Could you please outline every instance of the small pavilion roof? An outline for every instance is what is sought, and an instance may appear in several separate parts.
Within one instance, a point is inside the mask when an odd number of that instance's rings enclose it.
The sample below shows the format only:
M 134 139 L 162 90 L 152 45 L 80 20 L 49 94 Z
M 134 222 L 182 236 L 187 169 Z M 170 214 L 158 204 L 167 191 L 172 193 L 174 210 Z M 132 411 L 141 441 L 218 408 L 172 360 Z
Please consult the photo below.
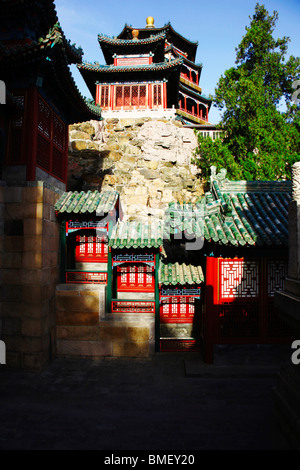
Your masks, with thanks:
M 64 192 L 56 203 L 54 208 L 57 216 L 66 217 L 73 215 L 85 215 L 102 216 L 114 210 L 119 198 L 119 193 L 116 191 L 102 191 L 104 192 L 94 191 L 80 192 L 76 191 L 74 192 L 70 191 L 68 192 Z

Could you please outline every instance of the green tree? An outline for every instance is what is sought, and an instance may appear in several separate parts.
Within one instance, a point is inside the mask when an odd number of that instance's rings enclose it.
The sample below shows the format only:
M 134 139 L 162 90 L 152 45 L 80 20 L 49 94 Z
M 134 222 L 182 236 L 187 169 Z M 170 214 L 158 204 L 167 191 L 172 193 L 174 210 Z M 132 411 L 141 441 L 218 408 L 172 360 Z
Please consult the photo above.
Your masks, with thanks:
M 217 127 L 224 132 L 222 141 L 204 138 L 198 133 L 198 144 L 194 161 L 201 170 L 202 176 L 206 180 L 210 174 L 210 165 L 216 165 L 218 172 L 223 166 L 231 179 L 262 180 L 273 180 L 289 178 L 292 164 L 300 159 L 300 108 L 292 98 L 295 91 L 292 87 L 293 82 L 300 78 L 300 59 L 293 56 L 286 59 L 287 47 L 290 38 L 274 39 L 273 34 L 278 15 L 276 11 L 270 16 L 264 6 L 257 4 L 250 25 L 236 50 L 236 67 L 229 68 L 220 78 L 216 88 L 213 105 L 223 112 L 220 123 Z M 279 105 L 285 102 L 285 112 L 280 112 Z

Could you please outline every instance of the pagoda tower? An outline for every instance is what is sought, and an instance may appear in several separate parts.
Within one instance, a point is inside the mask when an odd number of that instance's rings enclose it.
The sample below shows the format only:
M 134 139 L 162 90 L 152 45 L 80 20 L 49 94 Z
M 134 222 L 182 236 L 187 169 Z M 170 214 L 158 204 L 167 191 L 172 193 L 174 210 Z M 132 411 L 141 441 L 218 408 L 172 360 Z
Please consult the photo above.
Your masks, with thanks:
M 106 64 L 102 65 L 84 62 L 77 65 L 95 101 L 95 105 L 100 105 L 104 118 L 107 111 L 136 110 L 144 110 L 154 112 L 172 110 L 176 118 L 186 124 L 193 125 L 207 125 L 211 100 L 204 96 L 199 84 L 202 69 L 202 65 L 196 64 L 195 59 L 198 43 L 189 41 L 174 30 L 170 23 L 156 29 L 153 17 L 148 17 L 146 27 L 138 29 L 126 24 L 121 33 L 116 37 L 112 38 L 99 34 L 98 39 Z

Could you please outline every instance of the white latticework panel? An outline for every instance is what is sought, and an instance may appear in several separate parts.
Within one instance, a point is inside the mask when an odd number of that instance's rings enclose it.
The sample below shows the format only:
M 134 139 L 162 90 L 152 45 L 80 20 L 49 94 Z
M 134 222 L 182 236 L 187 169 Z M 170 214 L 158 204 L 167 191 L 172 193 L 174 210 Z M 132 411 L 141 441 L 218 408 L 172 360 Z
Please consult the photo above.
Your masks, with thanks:
M 258 265 L 256 261 L 234 260 L 220 260 L 220 295 L 221 299 L 250 298 L 257 298 L 259 291 L 259 282 Z

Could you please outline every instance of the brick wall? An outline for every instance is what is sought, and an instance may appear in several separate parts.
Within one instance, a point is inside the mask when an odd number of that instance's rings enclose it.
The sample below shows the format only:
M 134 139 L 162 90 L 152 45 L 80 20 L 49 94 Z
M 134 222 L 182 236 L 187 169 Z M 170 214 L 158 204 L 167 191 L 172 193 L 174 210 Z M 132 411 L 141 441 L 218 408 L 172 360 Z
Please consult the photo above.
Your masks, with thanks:
M 141 316 L 137 313 L 135 317 L 127 315 L 114 317 L 105 315 L 105 286 L 83 285 L 73 285 L 63 284 L 56 287 L 57 339 L 57 355 L 61 357 L 76 356 L 96 358 L 109 357 L 149 357 L 154 351 L 154 316 Z
M 6 345 L 8 367 L 40 370 L 55 356 L 56 341 L 55 318 L 55 288 L 59 280 L 59 225 L 55 219 L 54 205 L 61 192 L 42 182 L 30 182 L 19 186 L 7 185 L 0 186 L 0 249 L 1 273 L 1 311 L 0 336 Z

